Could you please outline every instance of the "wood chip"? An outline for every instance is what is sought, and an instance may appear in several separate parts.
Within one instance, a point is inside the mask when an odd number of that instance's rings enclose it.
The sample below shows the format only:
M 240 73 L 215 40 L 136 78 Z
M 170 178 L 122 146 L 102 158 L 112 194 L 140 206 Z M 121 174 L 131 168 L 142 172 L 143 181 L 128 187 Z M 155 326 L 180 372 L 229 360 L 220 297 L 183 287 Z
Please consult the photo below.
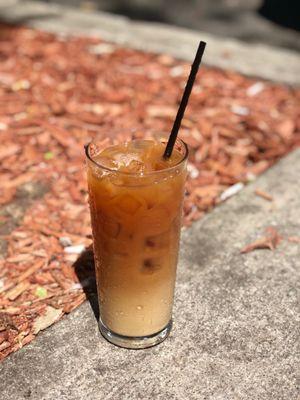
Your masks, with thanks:
M 31 333 L 29 335 L 25 336 L 21 343 L 21 348 L 32 341 L 35 337 L 35 335 Z
M 11 144 L 8 146 L 1 146 L 0 149 L 0 161 L 4 159 L 13 155 L 14 155 L 20 151 L 20 146 L 16 144 Z
M 22 282 L 21 282 L 13 288 L 9 290 L 6 294 L 6 298 L 7 298 L 12 301 L 16 299 L 25 291 L 30 287 L 30 282 L 28 281 L 24 281 Z
M 77 298 L 72 301 L 72 303 L 68 303 L 64 305 L 64 312 L 69 313 L 79 306 L 80 305 L 86 300 L 86 295 L 83 293 L 77 297 Z
M 27 261 L 30 261 L 32 258 L 31 254 L 23 253 L 25 254 L 19 254 L 15 256 L 10 257 L 6 259 L 6 262 L 11 263 L 23 263 Z
M 152 105 L 147 107 L 147 112 L 149 115 L 150 116 L 154 118 L 169 118 L 174 119 L 174 118 L 176 115 L 176 109 L 172 107 L 162 106 L 156 106 Z
M 289 238 L 288 236 L 288 241 L 294 243 L 300 243 L 300 237 L 298 236 L 290 236 Z
M 240 182 L 239 182 L 235 184 L 226 189 L 221 195 L 220 198 L 221 201 L 224 201 L 233 196 L 243 189 L 244 188 L 244 184 Z
M 273 197 L 268 193 L 258 188 L 256 189 L 255 190 L 255 194 L 260 197 L 264 198 L 264 199 L 269 201 L 273 201 Z
M 52 275 L 57 282 L 61 287 L 62 289 L 67 290 L 71 287 L 72 283 L 72 282 L 65 279 L 63 275 L 60 271 L 52 271 Z
M 43 259 L 42 261 L 38 261 L 33 265 L 18 276 L 16 280 L 16 283 L 19 283 L 26 279 L 35 272 L 39 270 L 44 264 L 45 266 L 45 262 Z M 13 282 L 9 284 L 4 286 L 5 287 L 0 288 L 0 293 L 1 293 L 9 289 L 15 285 Z
M 1 309 L 0 308 L 0 312 L 4 314 L 9 314 L 13 315 L 14 314 L 20 314 L 21 309 L 18 307 L 7 307 L 9 308 Z
M 0 346 L 0 352 L 8 348 L 9 346 L 10 348 L 11 343 L 7 341 L 5 341 L 1 343 Z
M 24 174 L 19 176 L 16 178 L 6 181 L 2 181 L 1 183 L 1 187 L 7 189 L 13 188 L 29 182 L 33 180 L 33 173 L 29 172 L 28 173 L 24 173 Z

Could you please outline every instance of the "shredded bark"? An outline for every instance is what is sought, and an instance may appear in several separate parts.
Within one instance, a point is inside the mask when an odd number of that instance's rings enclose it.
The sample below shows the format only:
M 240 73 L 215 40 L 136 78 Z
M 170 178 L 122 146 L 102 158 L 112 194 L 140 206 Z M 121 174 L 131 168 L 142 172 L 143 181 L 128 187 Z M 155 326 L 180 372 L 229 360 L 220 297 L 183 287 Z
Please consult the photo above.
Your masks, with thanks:
M 79 255 L 63 250 L 74 245 L 76 249 L 88 248 L 91 243 L 91 235 L 84 162 L 84 144 L 95 138 L 102 140 L 104 146 L 129 139 L 150 136 L 154 133 L 170 131 L 190 68 L 189 64 L 165 55 L 158 55 L 119 47 L 96 38 L 58 36 L 23 27 L 14 27 L 1 24 L 0 44 L 0 156 L 1 168 L 0 205 L 8 205 L 20 195 L 19 189 L 33 182 L 45 184 L 49 189 L 42 199 L 37 200 L 26 211 L 18 226 L 2 238 L 7 241 L 7 260 L 0 260 L 0 331 L 1 335 L 0 360 L 33 340 L 37 331 L 35 322 L 49 311 L 49 307 L 59 310 L 59 318 L 81 304 L 90 292 L 95 292 L 92 256 L 88 249 Z M 184 225 L 188 226 L 221 201 L 263 172 L 285 154 L 300 145 L 299 90 L 269 82 L 263 82 L 245 77 L 235 72 L 203 67 L 196 81 L 181 129 L 180 135 L 190 147 L 189 170 L 184 207 Z M 269 235 L 263 244 L 276 248 L 276 240 Z M 2 215 L 0 221 L 0 228 L 10 221 L 10 215 Z M 110 51 L 99 51 L 103 46 Z

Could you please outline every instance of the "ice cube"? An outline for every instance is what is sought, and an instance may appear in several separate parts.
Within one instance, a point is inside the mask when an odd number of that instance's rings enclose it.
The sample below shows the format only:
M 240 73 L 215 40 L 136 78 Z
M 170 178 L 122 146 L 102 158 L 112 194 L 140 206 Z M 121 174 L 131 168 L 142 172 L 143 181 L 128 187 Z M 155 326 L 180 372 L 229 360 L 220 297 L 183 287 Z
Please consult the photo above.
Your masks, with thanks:
M 129 164 L 127 165 L 126 170 L 126 171 L 131 172 L 137 172 L 135 173 L 143 172 L 145 168 L 145 166 L 143 162 L 136 160 L 131 160 Z
M 123 212 L 127 214 L 133 215 L 141 208 L 145 209 L 145 203 L 143 199 L 139 197 L 135 197 L 128 194 L 118 195 L 114 200 L 114 204 Z
M 131 142 L 130 143 L 130 149 L 132 149 L 134 151 L 143 151 L 147 150 L 153 146 L 155 142 L 152 140 L 135 140 Z
M 146 258 L 143 262 L 142 269 L 142 273 L 144 274 L 151 275 L 157 271 L 162 267 L 162 260 L 159 258 Z
M 143 171 L 144 169 L 144 164 L 141 159 L 138 153 L 118 153 L 118 154 L 114 154 L 113 159 L 116 169 L 117 169 L 124 172 L 134 172 L 138 173 Z
M 117 238 L 120 232 L 121 226 L 119 223 L 108 218 L 105 218 L 102 223 L 102 228 L 106 235 L 109 237 L 113 238 Z
M 101 155 L 96 158 L 95 159 L 96 162 L 102 166 L 103 166 L 110 169 L 117 169 L 117 165 L 114 159 L 113 159 L 109 156 L 101 156 Z
M 170 212 L 166 209 L 162 207 L 156 207 L 152 208 L 139 217 L 140 226 L 144 233 L 148 234 L 150 236 L 154 236 L 159 235 L 163 232 L 167 231 L 170 227 L 171 222 L 170 217 Z
M 132 161 L 140 161 L 140 158 L 138 154 L 134 153 L 115 153 L 113 157 L 114 161 L 116 162 L 118 166 L 125 166 L 125 167 L 129 166 Z
M 167 231 L 160 234 L 149 236 L 145 239 L 145 246 L 147 250 L 154 249 L 159 249 L 164 248 L 168 246 L 170 242 L 170 231 Z

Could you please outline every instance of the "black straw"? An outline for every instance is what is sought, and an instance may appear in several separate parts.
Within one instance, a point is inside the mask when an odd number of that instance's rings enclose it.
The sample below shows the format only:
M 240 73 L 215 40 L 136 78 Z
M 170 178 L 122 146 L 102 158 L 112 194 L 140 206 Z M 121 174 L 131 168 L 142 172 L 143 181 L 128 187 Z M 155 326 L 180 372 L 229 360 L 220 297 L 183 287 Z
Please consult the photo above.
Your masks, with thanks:
M 202 58 L 205 49 L 206 43 L 202 41 L 200 41 L 196 55 L 193 64 L 192 64 L 190 73 L 177 113 L 173 126 L 166 148 L 163 157 L 168 158 L 171 156 L 178 132 L 179 131 L 184 114 L 192 89 Z

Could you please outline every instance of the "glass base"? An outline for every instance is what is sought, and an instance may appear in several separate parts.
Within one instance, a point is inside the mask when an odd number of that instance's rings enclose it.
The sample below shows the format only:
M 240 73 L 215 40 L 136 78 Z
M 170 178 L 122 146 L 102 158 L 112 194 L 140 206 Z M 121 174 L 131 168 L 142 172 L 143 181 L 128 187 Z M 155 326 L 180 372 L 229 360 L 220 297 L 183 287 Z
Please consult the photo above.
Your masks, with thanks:
M 100 318 L 99 322 L 99 326 L 101 334 L 110 342 L 120 347 L 131 349 L 142 349 L 154 346 L 160 343 L 165 340 L 168 336 L 171 330 L 172 326 L 172 320 L 168 323 L 166 327 L 160 331 L 154 334 L 147 336 L 142 336 L 132 337 L 120 335 L 111 331 L 104 325 Z

